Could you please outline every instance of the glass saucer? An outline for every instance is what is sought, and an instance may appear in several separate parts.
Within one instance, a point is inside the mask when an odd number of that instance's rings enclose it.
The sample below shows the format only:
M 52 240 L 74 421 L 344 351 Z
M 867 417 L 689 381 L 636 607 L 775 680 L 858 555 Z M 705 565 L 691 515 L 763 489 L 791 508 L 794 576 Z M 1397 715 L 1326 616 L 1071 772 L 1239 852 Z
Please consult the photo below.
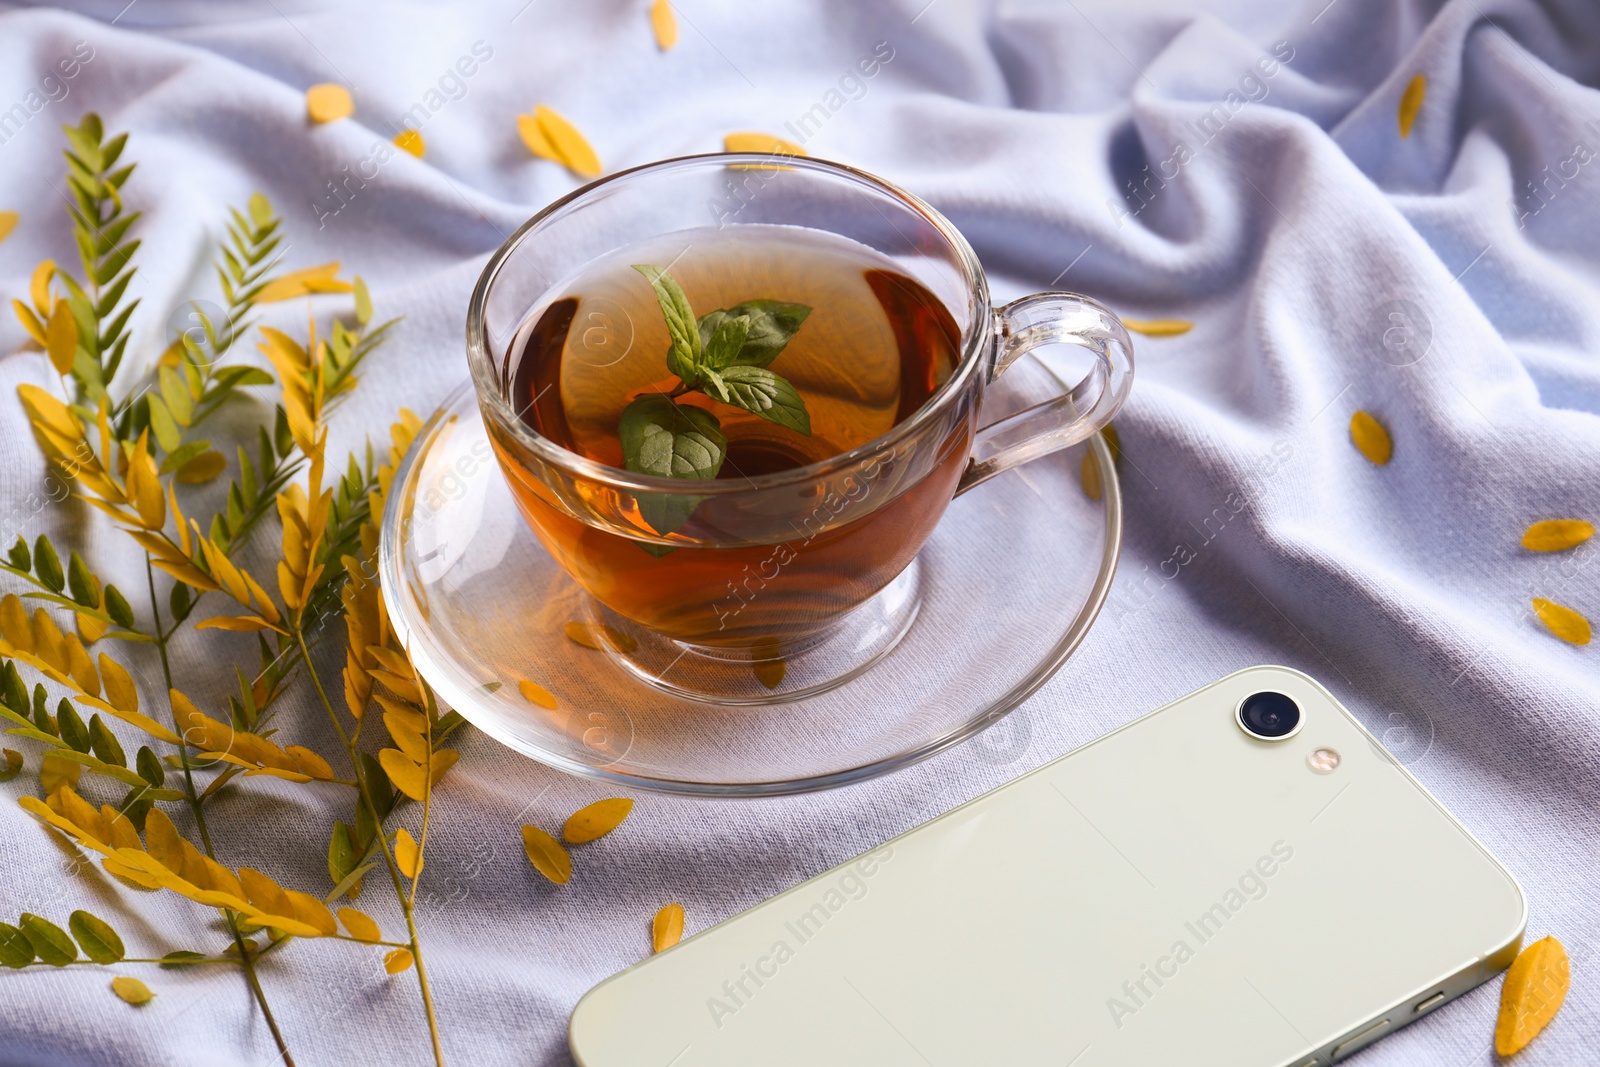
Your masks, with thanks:
M 491 450 L 470 383 L 463 383 L 428 420 L 394 481 L 383 520 L 379 574 L 396 634 L 438 696 L 482 731 L 533 759 L 571 773 L 650 790 L 707 796 L 780 796 L 858 782 L 915 763 L 966 739 L 998 721 L 1043 685 L 1077 648 L 1107 597 L 1121 542 L 1121 502 L 1111 457 L 1101 437 L 1010 471 L 955 499 L 911 568 L 879 597 L 918 595 L 921 606 L 861 671 L 819 687 L 791 674 L 758 701 L 696 699 L 693 685 L 640 677 L 641 649 L 554 562 L 519 515 Z M 1090 500 L 1078 479 L 1087 447 L 1105 492 Z

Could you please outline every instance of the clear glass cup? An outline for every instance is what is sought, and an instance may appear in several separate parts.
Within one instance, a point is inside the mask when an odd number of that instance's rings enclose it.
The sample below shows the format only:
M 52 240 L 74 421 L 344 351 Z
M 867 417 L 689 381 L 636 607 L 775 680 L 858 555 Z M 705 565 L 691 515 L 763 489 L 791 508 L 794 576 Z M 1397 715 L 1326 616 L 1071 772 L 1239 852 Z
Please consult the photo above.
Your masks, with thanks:
M 769 682 L 805 659 L 808 694 L 839 684 L 866 669 L 895 645 L 916 617 L 920 593 L 913 562 L 952 498 L 999 473 L 1089 438 L 1111 421 L 1128 394 L 1133 374 L 1132 344 L 1118 317 L 1090 299 L 1071 293 L 1040 293 L 994 309 L 977 256 L 954 226 L 921 199 L 861 171 L 816 159 L 721 153 L 662 161 L 603 178 L 550 205 L 514 233 L 489 261 L 470 300 L 466 347 L 477 400 L 497 459 L 525 519 L 559 565 L 594 598 L 594 635 L 629 671 L 655 687 L 719 704 L 768 703 L 805 695 Z M 742 226 L 759 226 L 764 241 L 779 227 L 819 230 L 865 245 L 930 292 L 949 313 L 959 356 L 947 379 L 918 410 L 866 445 L 806 466 L 740 478 L 689 481 L 638 474 L 592 461 L 540 435 L 518 413 L 523 399 L 512 395 L 519 339 L 565 292 L 562 283 L 602 255 L 649 240 Z M 1076 386 L 1024 410 L 980 426 L 985 389 L 1027 352 L 1049 345 L 1072 345 L 1088 353 L 1090 370 Z M 633 325 L 612 306 L 579 302 L 571 327 L 600 360 L 625 347 Z M 666 511 L 688 517 L 665 534 L 647 519 Z

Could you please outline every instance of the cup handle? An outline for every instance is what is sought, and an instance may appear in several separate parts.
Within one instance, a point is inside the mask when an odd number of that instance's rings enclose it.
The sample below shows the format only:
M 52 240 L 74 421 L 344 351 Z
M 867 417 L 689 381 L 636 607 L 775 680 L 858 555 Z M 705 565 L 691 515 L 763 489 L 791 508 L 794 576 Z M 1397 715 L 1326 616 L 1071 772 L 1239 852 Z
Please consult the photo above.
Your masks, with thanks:
M 1096 358 L 1090 372 L 1067 392 L 981 429 L 976 436 L 969 463 L 956 489 L 958 495 L 1007 470 L 1085 440 L 1107 425 L 1120 409 L 1131 388 L 1134 368 L 1132 340 L 1118 317 L 1097 302 L 1076 294 L 1053 292 L 1027 296 L 995 310 L 995 345 L 987 381 L 993 382 L 1021 356 L 1044 344 L 1071 344 L 1089 351 Z

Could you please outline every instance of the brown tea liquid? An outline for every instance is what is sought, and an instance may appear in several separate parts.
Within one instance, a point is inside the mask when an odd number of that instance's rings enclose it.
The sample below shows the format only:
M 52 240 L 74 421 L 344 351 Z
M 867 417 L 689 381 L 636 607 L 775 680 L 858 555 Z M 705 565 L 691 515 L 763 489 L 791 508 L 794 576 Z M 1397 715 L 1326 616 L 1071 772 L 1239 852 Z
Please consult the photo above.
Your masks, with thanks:
M 503 366 L 511 399 L 534 432 L 589 459 L 622 468 L 618 423 L 624 406 L 646 392 L 669 392 L 679 381 L 665 367 L 670 338 L 651 287 L 631 264 L 653 264 L 667 269 L 683 288 L 697 316 L 755 298 L 805 304 L 814 309 L 769 369 L 791 381 L 805 401 L 813 433 L 809 437 L 697 392 L 678 398 L 714 413 L 729 444 L 719 478 L 737 480 L 818 462 L 869 443 L 918 410 L 950 376 L 959 357 L 959 329 L 944 305 L 885 257 L 843 238 L 807 228 L 750 225 L 679 233 L 624 249 L 591 265 L 563 287 L 565 292 L 520 330 Z M 512 471 L 511 485 L 520 507 L 545 546 L 591 593 L 618 613 L 674 637 L 704 644 L 745 645 L 806 634 L 878 591 L 909 562 L 942 512 L 965 460 L 970 426 L 939 446 L 948 456 L 931 477 L 856 521 L 830 526 L 797 514 L 792 540 L 737 548 L 684 546 L 657 557 L 632 540 L 572 519 Z

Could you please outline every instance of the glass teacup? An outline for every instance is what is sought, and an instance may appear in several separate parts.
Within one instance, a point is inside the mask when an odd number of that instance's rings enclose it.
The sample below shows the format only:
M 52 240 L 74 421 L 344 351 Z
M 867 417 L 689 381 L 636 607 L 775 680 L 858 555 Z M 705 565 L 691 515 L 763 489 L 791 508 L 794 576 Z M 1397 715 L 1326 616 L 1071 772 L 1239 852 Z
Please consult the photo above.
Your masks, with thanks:
M 472 296 L 467 323 L 467 356 L 488 435 L 521 513 L 552 557 L 595 600 L 591 635 L 640 677 L 662 688 L 729 703 L 752 703 L 747 686 L 718 677 L 728 669 L 775 689 L 795 657 L 810 657 L 809 692 L 852 677 L 889 649 L 915 620 L 918 596 L 915 558 L 953 497 L 1008 469 L 1085 440 L 1109 423 L 1127 396 L 1133 375 L 1132 343 L 1118 318 L 1095 301 L 1070 293 L 1041 293 L 993 309 L 978 257 L 954 226 L 917 197 L 863 172 L 815 159 L 720 153 L 656 162 L 598 180 L 549 206 L 522 226 L 489 261 Z M 539 433 L 529 411 L 544 397 L 575 388 L 573 376 L 626 359 L 661 361 L 661 325 L 610 300 L 570 299 L 567 282 L 600 257 L 640 245 L 688 257 L 694 248 L 748 235 L 766 249 L 821 233 L 866 249 L 941 308 L 935 330 L 951 354 L 926 400 L 878 436 L 845 451 L 775 471 L 737 470 L 706 482 L 641 474 L 586 457 Z M 1045 345 L 1071 345 L 1088 353 L 1090 370 L 1075 387 L 980 428 L 985 389 L 1023 354 Z M 533 376 L 518 372 L 531 341 L 552 320 L 562 328 L 563 361 Z

